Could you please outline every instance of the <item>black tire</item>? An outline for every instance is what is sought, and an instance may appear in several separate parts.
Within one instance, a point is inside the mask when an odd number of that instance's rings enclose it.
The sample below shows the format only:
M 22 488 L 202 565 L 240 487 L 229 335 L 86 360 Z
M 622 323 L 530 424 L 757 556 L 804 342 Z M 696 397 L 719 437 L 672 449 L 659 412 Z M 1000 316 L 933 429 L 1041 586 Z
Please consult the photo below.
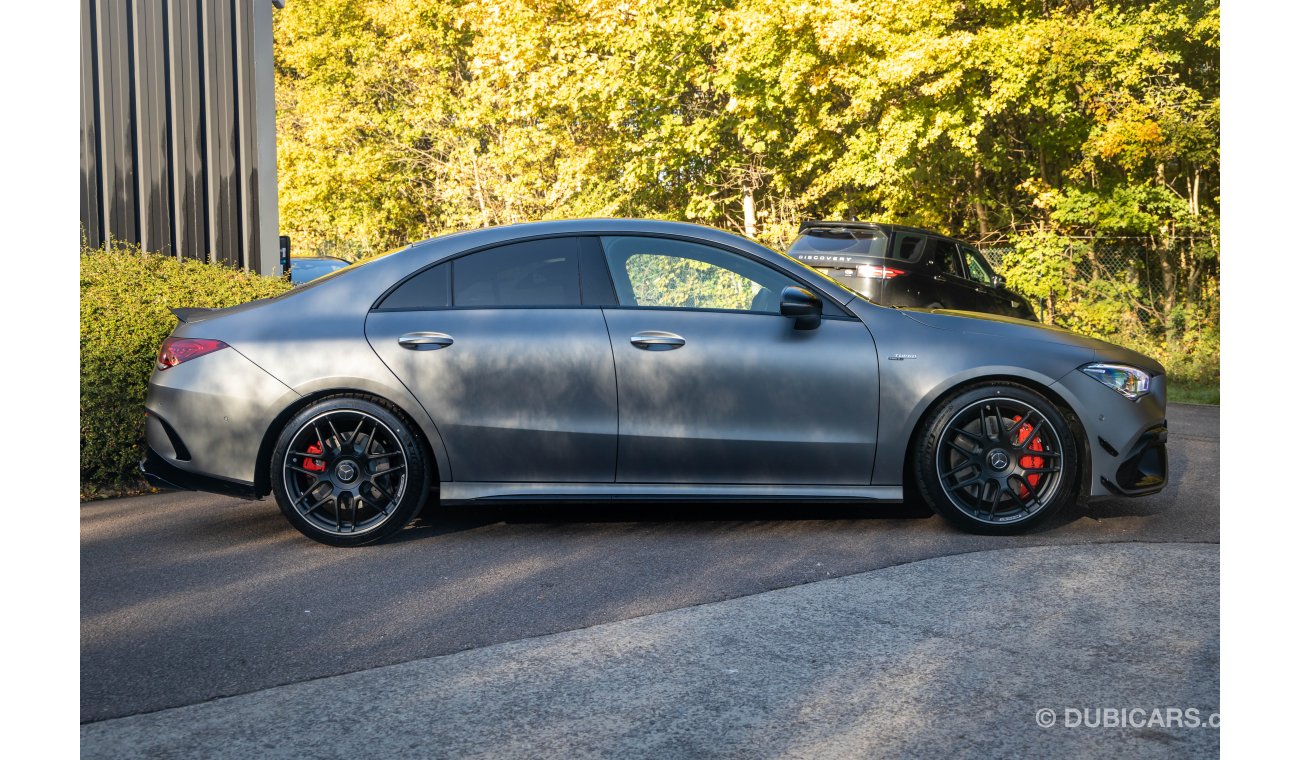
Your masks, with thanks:
M 922 498 L 941 516 L 965 531 L 989 534 L 1020 533 L 1046 520 L 1078 496 L 1079 445 L 1065 415 L 1050 400 L 1028 387 L 1008 382 L 986 382 L 963 390 L 942 401 L 924 420 L 912 454 L 912 477 Z
M 309 538 L 333 546 L 357 546 L 377 542 L 402 529 L 418 514 L 427 498 L 430 474 L 429 457 L 410 425 L 399 413 L 377 400 L 356 396 L 332 396 L 313 403 L 296 414 L 281 430 L 271 458 L 270 480 L 279 508 L 292 525 Z

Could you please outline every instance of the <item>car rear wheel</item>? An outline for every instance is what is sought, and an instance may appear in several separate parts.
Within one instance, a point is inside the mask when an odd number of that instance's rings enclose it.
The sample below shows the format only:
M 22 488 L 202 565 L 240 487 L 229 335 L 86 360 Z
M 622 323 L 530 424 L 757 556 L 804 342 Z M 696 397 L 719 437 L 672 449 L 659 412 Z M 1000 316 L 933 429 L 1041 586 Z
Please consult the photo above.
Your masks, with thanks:
M 1079 467 L 1078 445 L 1066 419 L 1051 401 L 1027 387 L 1009 383 L 986 383 L 968 389 L 948 399 L 927 417 L 913 452 L 913 474 L 921 494 L 934 510 L 959 527 L 972 532 L 1004 534 L 1023 531 L 1044 521 L 1076 497 Z
M 271 482 L 279 507 L 290 523 L 309 538 L 335 546 L 355 546 L 375 542 L 401 529 L 418 513 L 426 498 L 428 471 L 426 455 L 409 424 L 384 405 L 359 397 L 336 396 L 314 403 L 297 414 L 282 430 L 272 457 Z

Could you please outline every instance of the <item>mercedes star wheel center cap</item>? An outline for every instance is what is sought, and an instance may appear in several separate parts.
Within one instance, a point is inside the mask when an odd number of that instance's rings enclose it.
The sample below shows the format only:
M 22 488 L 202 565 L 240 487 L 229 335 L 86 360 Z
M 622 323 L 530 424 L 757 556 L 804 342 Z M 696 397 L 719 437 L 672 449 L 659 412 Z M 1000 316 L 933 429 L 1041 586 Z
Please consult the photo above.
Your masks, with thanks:
M 335 474 L 340 482 L 349 483 L 355 479 L 357 475 L 357 468 L 355 464 L 349 461 L 345 461 L 338 464 L 335 470 Z

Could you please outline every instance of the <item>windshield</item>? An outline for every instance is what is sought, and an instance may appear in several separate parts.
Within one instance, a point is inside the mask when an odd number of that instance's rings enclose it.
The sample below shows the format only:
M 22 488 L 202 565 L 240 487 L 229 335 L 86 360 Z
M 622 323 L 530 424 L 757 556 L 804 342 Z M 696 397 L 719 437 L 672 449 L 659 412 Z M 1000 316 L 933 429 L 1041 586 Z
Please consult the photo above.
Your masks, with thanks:
M 304 283 L 317 278 L 321 276 L 348 266 L 348 262 L 338 259 L 298 259 L 292 261 L 290 269 L 291 281 L 295 284 Z

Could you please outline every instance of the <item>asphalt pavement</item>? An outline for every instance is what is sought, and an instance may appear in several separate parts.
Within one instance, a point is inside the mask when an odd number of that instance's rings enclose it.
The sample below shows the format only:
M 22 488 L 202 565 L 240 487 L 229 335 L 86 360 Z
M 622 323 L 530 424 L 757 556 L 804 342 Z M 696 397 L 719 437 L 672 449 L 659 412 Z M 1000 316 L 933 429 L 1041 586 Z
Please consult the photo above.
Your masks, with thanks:
M 547 636 L 290 685 L 175 709 L 84 725 L 81 738 L 84 758 L 428 758 L 718 758 L 1011 757 L 1066 758 L 1106 756 L 1169 758 L 1217 756 L 1219 747 L 1218 547 L 1214 545 L 1125 543 L 997 550 L 945 557 Z
M 404 663 L 413 668 L 451 660 L 446 655 L 583 629 L 662 613 L 857 574 L 953 555 L 1034 547 L 1124 542 L 1214 544 L 1219 541 L 1219 408 L 1173 405 L 1169 410 L 1172 484 L 1158 496 L 1132 500 L 1107 500 L 1080 507 L 1028 535 L 1006 538 L 960 534 L 934 516 L 921 516 L 900 507 L 722 506 L 476 507 L 438 510 L 382 545 L 345 550 L 321 546 L 302 537 L 284 521 L 272 501 L 254 502 L 183 492 L 83 504 L 82 508 L 82 721 L 91 722 L 188 705 L 293 684 Z M 1212 641 L 1217 672 L 1217 563 L 1213 575 L 1216 638 Z M 83 751 L 94 750 L 95 728 L 83 728 Z M 1032 590 L 1033 562 L 1019 565 Z

